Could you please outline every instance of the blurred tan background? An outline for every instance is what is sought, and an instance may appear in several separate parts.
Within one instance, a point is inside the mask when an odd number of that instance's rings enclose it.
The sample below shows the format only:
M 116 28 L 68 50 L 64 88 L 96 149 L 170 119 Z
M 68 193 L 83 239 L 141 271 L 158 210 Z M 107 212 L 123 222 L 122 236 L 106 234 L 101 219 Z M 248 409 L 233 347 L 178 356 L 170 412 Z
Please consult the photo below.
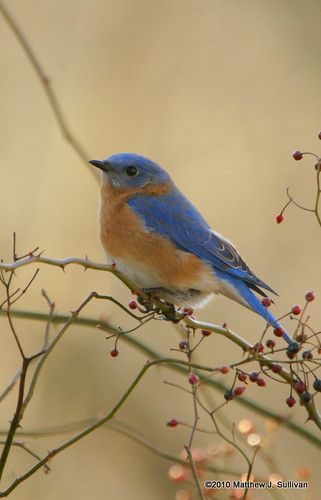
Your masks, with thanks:
M 279 315 L 296 303 L 302 303 L 305 291 L 313 288 L 320 297 L 320 231 L 312 217 L 291 207 L 284 223 L 278 227 L 274 218 L 286 200 L 285 188 L 289 185 L 299 201 L 312 205 L 314 197 L 314 171 L 309 158 L 297 163 L 290 157 L 293 149 L 320 151 L 320 50 L 321 2 L 288 0 L 253 1 L 183 0 L 144 1 L 140 0 L 13 0 L 6 2 L 48 74 L 72 131 L 93 158 L 101 158 L 119 151 L 134 151 L 148 156 L 162 164 L 215 228 L 234 242 L 254 271 L 281 294 L 273 310 Z M 1 257 L 11 261 L 11 233 L 16 230 L 20 254 L 38 245 L 49 257 L 88 256 L 93 260 L 105 261 L 98 235 L 97 208 L 98 185 L 70 146 L 63 140 L 39 81 L 7 24 L 0 16 L 1 175 L 0 220 Z M 11 494 L 13 499 L 171 499 L 179 488 L 166 477 L 171 464 L 110 430 L 99 430 L 52 461 L 52 471 L 47 477 L 40 471 Z M 117 360 L 108 356 L 112 345 L 96 330 L 73 327 L 52 355 L 40 379 L 38 389 L 23 422 L 25 430 L 75 421 L 108 411 L 126 389 L 146 359 L 122 342 Z M 187 428 L 168 429 L 165 424 L 172 417 L 192 423 L 192 402 L 187 395 L 162 383 L 164 379 L 184 384 L 183 379 L 164 368 L 150 371 L 119 413 L 119 420 L 132 425 L 155 445 L 177 455 L 190 436 Z M 111 294 L 126 303 L 130 298 L 127 290 L 111 276 L 69 267 L 64 275 L 60 270 L 43 266 L 33 287 L 18 307 L 46 311 L 41 288 L 56 302 L 59 313 L 71 311 L 91 290 Z M 316 474 L 320 462 L 316 448 L 286 430 L 279 430 L 269 449 L 283 478 L 298 479 L 297 468 L 305 465 Z M 265 324 L 259 317 L 221 297 L 197 314 L 199 318 L 220 324 L 227 320 L 231 327 L 253 342 Z M 283 402 L 289 393 L 283 385 L 270 383 L 265 390 L 251 386 L 246 393 L 284 415 L 293 415 L 303 423 L 305 416 L 300 407 L 289 410 Z M 214 366 L 238 360 L 240 352 L 225 340 L 212 335 L 199 352 L 199 359 Z M 181 338 L 171 326 L 164 323 L 143 329 L 136 336 L 168 356 Z M 17 368 L 20 360 L 5 320 L 1 319 L 1 384 L 3 388 Z M 31 353 L 42 342 L 43 324 L 16 320 L 21 340 Z M 93 317 L 105 314 L 115 325 L 133 325 L 115 308 L 102 302 L 90 305 L 84 315 Z M 14 450 L 6 473 L 9 482 L 35 462 L 20 450 Z M 234 423 L 249 415 L 262 435 L 266 434 L 266 422 L 233 402 L 226 413 Z M 42 456 L 66 437 L 58 437 L 28 443 Z M 1 427 L 5 427 L 12 414 L 16 394 L 11 395 L 1 409 Z M 318 478 L 313 477 L 310 492 L 280 492 L 280 498 L 313 498 Z M 311 304 L 312 324 L 320 329 L 320 301 Z M 32 275 L 31 267 L 18 272 L 17 284 L 22 284 Z M 197 434 L 195 445 L 202 446 L 219 439 Z M 256 469 L 259 475 L 268 475 L 266 466 L 258 455 Z M 230 463 L 242 471 L 245 465 L 237 455 Z M 265 498 L 264 493 L 255 493 L 251 498 Z M 209 428 L 210 423 L 204 418 L 202 425 Z

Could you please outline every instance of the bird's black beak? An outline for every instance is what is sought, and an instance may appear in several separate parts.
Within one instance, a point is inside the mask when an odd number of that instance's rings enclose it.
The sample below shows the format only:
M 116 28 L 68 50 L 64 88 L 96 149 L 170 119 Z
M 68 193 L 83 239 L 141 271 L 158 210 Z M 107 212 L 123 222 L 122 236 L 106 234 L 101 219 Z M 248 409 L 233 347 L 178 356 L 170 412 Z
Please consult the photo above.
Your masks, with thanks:
M 108 170 L 108 166 L 106 162 L 101 160 L 90 160 L 89 163 L 94 166 L 100 169 L 101 170 L 106 172 Z

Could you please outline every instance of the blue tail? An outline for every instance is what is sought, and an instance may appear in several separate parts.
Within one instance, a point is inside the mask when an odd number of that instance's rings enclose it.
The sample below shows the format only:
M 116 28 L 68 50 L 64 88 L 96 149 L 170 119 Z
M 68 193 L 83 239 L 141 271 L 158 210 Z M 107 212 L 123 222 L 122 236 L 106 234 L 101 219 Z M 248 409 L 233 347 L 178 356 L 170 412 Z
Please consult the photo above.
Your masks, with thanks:
M 225 273 L 224 279 L 235 288 L 243 299 L 248 303 L 250 308 L 252 309 L 260 315 L 274 328 L 281 328 L 285 331 L 282 337 L 289 345 L 293 345 L 294 341 L 290 335 L 286 332 L 282 326 L 276 319 L 273 315 L 261 302 L 256 296 L 249 288 L 245 282 L 239 279 L 229 276 Z

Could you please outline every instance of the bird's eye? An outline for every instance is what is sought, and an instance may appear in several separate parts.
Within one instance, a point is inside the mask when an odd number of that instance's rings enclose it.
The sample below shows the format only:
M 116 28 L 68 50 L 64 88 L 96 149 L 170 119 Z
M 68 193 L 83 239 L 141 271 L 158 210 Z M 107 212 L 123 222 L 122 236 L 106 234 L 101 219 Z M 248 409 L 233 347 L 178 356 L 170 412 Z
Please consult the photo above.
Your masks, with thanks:
M 134 166 L 128 166 L 126 169 L 126 174 L 129 176 L 135 176 L 137 173 L 137 168 Z

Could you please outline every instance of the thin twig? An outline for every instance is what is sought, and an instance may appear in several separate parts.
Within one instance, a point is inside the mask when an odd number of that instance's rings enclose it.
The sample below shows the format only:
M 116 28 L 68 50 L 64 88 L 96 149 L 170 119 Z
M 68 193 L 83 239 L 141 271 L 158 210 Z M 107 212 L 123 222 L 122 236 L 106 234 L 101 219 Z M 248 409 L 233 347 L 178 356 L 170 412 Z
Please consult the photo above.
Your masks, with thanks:
M 1 455 L 0 460 L 0 480 L 1 480 L 4 470 L 9 454 L 10 450 L 15 434 L 15 433 L 19 426 L 23 415 L 23 403 L 25 384 L 27 372 L 29 364 L 29 358 L 23 358 L 22 368 L 21 373 L 19 385 L 18 397 L 15 412 L 13 416 Z
M 21 298 L 27 291 L 35 279 L 37 275 L 40 270 L 38 267 L 27 284 L 17 297 L 12 301 L 11 302 L 11 306 Z
M 21 376 L 21 368 L 19 368 L 19 369 L 13 377 L 12 379 L 7 386 L 0 395 L 0 402 L 9 394 L 16 384 L 20 378 Z
M 45 290 L 42 290 L 42 294 L 45 299 L 46 300 L 49 307 L 49 310 L 48 319 L 46 323 L 44 338 L 43 345 L 43 350 L 45 350 L 48 348 L 49 340 L 50 329 L 52 322 L 55 306 L 54 302 L 51 301 Z
M 249 466 L 246 480 L 247 484 L 250 480 L 250 478 L 252 473 L 255 457 L 256 459 L 256 454 L 257 454 L 260 448 L 257 446 L 253 454 L 252 459 Z M 245 487 L 243 495 L 242 500 L 245 500 L 247 496 L 249 490 L 248 486 Z
M 188 461 L 190 465 L 194 481 L 196 488 L 197 493 L 200 500 L 204 500 L 204 496 L 203 491 L 201 487 L 194 460 L 189 446 L 185 446 L 186 454 L 187 452 Z
M 298 434 L 316 446 L 321 448 L 321 439 L 311 432 L 304 426 L 297 423 L 292 419 L 275 413 L 268 407 L 264 406 L 256 401 L 251 399 L 246 396 L 242 395 L 242 397 L 234 399 L 236 403 L 242 405 L 266 418 L 270 418 L 293 432 Z M 159 358 L 160 354 L 152 348 L 136 338 L 129 336 L 124 336 L 122 340 L 153 359 Z M 40 321 L 48 321 L 48 314 L 44 313 L 19 310 L 17 311 L 11 311 L 11 316 L 19 318 L 25 318 Z M 73 323 L 84 326 L 91 326 L 96 328 L 98 323 L 105 323 L 96 319 L 88 318 L 78 318 L 74 319 Z M 218 390 L 223 394 L 229 389 L 225 384 L 218 380 L 207 380 L 205 376 L 206 384 Z M 65 323 L 70 317 L 66 315 L 61 315 L 55 314 L 52 319 L 53 324 Z M 176 365 L 170 364 L 169 368 L 185 374 L 188 373 L 188 369 L 181 365 Z M 205 378 L 198 374 L 203 382 Z M 0 310 L 0 316 L 5 313 Z M 109 329 L 113 329 L 112 324 Z M 273 363 L 272 359 L 270 362 Z
M 83 146 L 75 137 L 72 133 L 62 110 L 59 100 L 48 76 L 45 72 L 40 62 L 37 57 L 16 21 L 2 1 L 0 1 L 0 11 L 15 36 L 36 74 L 41 84 L 49 103 L 59 128 L 64 138 L 71 146 L 80 158 L 86 165 L 91 175 L 97 180 L 98 177 L 94 169 L 90 168 L 88 164 L 89 155 L 85 150 Z
M 10 312 L 11 304 L 11 298 L 13 295 L 10 290 L 11 284 L 13 277 L 14 273 L 14 269 L 10 271 L 9 279 L 7 281 L 3 275 L 3 284 L 5 288 L 6 295 L 6 299 L 5 303 L 7 303 L 6 315 L 7 317 L 10 328 L 16 343 L 21 356 L 23 360 L 26 358 L 22 346 L 15 329 L 11 316 Z
M 30 455 L 37 459 L 39 461 L 43 460 L 42 459 L 42 458 L 28 447 L 23 443 L 21 442 L 13 441 L 12 444 L 12 446 L 18 447 L 22 449 Z M 50 470 L 49 466 L 46 463 L 44 466 L 45 472 L 49 472 Z M 5 444 L 5 441 L 0 441 L 0 444 L 3 445 Z
M 146 372 L 152 365 L 151 363 L 147 362 L 141 370 L 135 379 L 131 384 L 128 389 L 112 410 L 99 420 L 56 448 L 51 451 L 39 462 L 25 473 L 19 477 L 5 490 L 0 493 L 1 498 L 7 496 L 20 484 L 31 476 L 36 472 L 55 456 L 71 446 L 98 428 L 113 418 L 116 413 L 123 405 L 129 396 L 131 394 Z M 1 459 L 0 464 L 1 466 Z

